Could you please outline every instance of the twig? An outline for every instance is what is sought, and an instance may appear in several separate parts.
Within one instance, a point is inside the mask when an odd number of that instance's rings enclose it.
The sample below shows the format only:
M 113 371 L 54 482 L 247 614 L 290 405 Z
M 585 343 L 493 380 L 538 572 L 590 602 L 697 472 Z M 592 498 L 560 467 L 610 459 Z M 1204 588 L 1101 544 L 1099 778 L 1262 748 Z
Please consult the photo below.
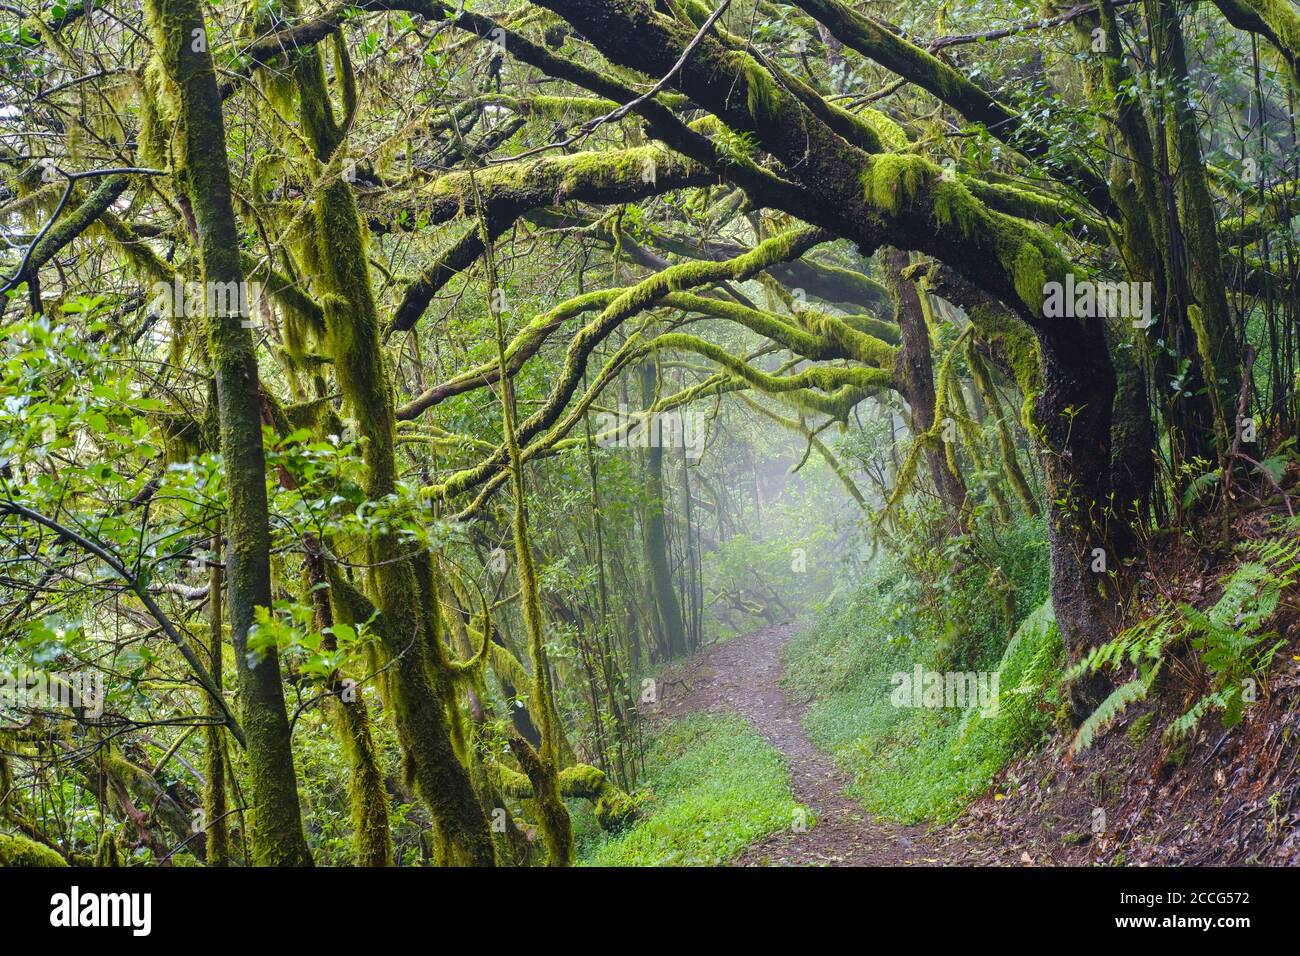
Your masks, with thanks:
M 649 90 L 610 112 L 583 123 L 574 134 L 562 141 L 554 142 L 507 158 L 509 162 L 516 162 L 523 158 L 543 151 L 570 146 L 594 132 L 604 124 L 620 120 L 643 103 L 657 95 L 681 69 L 691 54 L 714 24 L 729 7 L 731 0 L 725 0 L 706 20 L 692 39 L 683 50 L 681 55 L 667 73 Z
M 101 546 L 74 530 L 42 514 L 11 500 L 0 500 L 0 514 L 13 514 L 43 526 L 98 558 L 123 579 L 158 623 L 166 636 L 175 644 L 193 671 L 200 684 L 214 700 L 224 716 L 226 725 L 242 746 L 246 746 L 246 739 L 240 726 L 228 708 L 218 687 L 191 647 L 153 599 L 149 592 L 121 561 Z

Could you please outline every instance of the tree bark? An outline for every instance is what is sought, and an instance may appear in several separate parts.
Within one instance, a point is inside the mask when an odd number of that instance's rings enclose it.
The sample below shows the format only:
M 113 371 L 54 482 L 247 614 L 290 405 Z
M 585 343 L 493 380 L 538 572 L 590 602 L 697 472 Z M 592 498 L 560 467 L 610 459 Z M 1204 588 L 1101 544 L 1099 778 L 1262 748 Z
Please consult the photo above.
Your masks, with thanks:
M 250 656 L 247 644 L 257 608 L 271 608 L 270 540 L 256 362 L 252 338 L 240 314 L 208 310 L 205 324 L 218 395 L 221 448 L 226 467 L 228 507 L 227 577 L 230 608 L 229 621 L 237 666 L 254 814 L 252 853 L 256 865 L 311 865 L 312 858 L 304 837 L 278 658 L 274 646 Z M 174 160 L 179 185 L 193 209 L 205 288 L 234 282 L 242 290 L 244 279 L 226 155 L 225 129 L 202 10 L 198 0 L 146 0 L 146 13 L 157 52 L 169 82 L 175 86 L 181 152 Z

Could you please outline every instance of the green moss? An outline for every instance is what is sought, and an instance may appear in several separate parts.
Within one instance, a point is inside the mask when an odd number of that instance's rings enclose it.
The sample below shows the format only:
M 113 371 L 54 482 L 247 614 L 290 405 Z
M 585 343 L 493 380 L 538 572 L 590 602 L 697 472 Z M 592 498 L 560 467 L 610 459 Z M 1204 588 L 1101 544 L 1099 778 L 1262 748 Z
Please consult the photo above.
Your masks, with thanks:
M 971 177 L 964 179 L 963 184 L 974 197 L 992 209 L 1018 218 L 1049 224 L 1074 224 L 1083 228 L 1074 230 L 1095 241 L 1103 239 L 1108 233 L 1106 222 L 1075 203 L 1033 190 L 1007 184 L 985 182 Z
M 1035 402 L 1042 387 L 1042 367 L 1038 343 L 1032 333 L 1021 323 L 1001 309 L 990 306 L 980 306 L 970 310 L 968 315 L 980 338 L 994 348 L 1007 363 L 1024 399 L 1020 419 L 1027 431 L 1034 433 L 1033 411 Z
M 653 350 L 668 349 L 688 351 L 704 356 L 724 368 L 737 378 L 765 393 L 777 395 L 798 392 L 800 404 L 843 421 L 851 408 L 867 397 L 893 385 L 893 368 L 875 368 L 814 365 L 790 375 L 777 375 L 755 368 L 718 345 L 684 333 L 669 333 L 657 337 L 648 344 Z
M 357 866 L 384 867 L 393 865 L 393 849 L 389 823 L 389 798 L 371 731 L 368 710 L 358 688 L 356 699 L 350 702 L 335 698 L 328 702 L 329 712 L 337 730 L 348 762 L 349 772 L 347 778 Z
M 1290 64 L 1296 81 L 1300 83 L 1300 15 L 1293 5 L 1284 0 L 1237 0 L 1256 13 L 1273 32 L 1277 44 Z
M 743 79 L 746 85 L 747 107 L 750 114 L 756 121 L 767 121 L 779 118 L 775 101 L 776 95 L 770 74 L 752 55 L 743 51 L 737 51 L 729 54 L 729 61 Z
M 906 134 L 900 125 L 881 111 L 873 108 L 865 108 L 858 111 L 855 115 L 857 119 L 871 127 L 884 146 L 890 150 L 901 152 L 912 146 Z
M 101 840 L 94 862 L 95 867 L 122 867 L 121 855 L 115 834 L 111 831 L 106 831 Z
M 1028 515 L 1035 516 L 1040 512 L 1040 507 L 1020 466 L 1015 443 L 1006 416 L 1002 414 L 1001 403 L 986 365 L 976 346 L 976 340 L 973 336 L 967 343 L 966 354 L 967 365 L 977 391 L 997 423 L 999 447 L 1004 471 L 1017 497 Z M 1019 359 L 1032 358 L 1032 364 L 1029 370 L 1022 370 L 1021 374 L 1026 376 L 1021 387 L 1027 397 L 1026 404 L 1031 408 L 1038 388 L 1032 376 L 1040 370 L 1036 352 L 1037 344 L 1020 324 L 1011 322 L 1014 332 L 1018 333 L 1016 346 L 1020 351 Z
M 1195 334 L 1197 351 L 1201 361 L 1203 378 L 1209 383 L 1219 383 L 1219 370 L 1216 364 L 1214 343 L 1201 308 L 1196 305 L 1189 305 L 1187 309 L 1187 318 Z M 1219 388 L 1210 388 L 1211 401 L 1215 407 L 1215 437 L 1219 453 L 1226 451 L 1228 444 L 1228 433 L 1224 423 L 1225 403 L 1219 396 Z
M 924 191 L 928 194 L 935 227 L 940 229 L 955 226 L 963 238 L 989 245 L 998 262 L 1010 277 L 1019 298 L 1031 314 L 1041 315 L 1044 286 L 1049 278 L 1063 278 L 1068 266 L 1060 252 L 1049 240 L 1025 223 L 988 208 L 976 198 L 961 180 L 947 175 L 937 165 L 922 157 L 909 154 L 884 154 L 868 157 L 860 176 L 865 199 L 872 206 L 892 216 L 900 215 L 904 206 Z
M 1155 712 L 1149 712 L 1140 716 L 1132 722 L 1127 731 L 1128 740 L 1136 747 L 1141 745 L 1148 737 L 1155 721 Z
M 903 154 L 884 154 L 870 157 L 861 175 L 866 200 L 875 207 L 896 216 L 905 202 L 913 198 L 929 176 L 938 174 L 938 168 L 921 157 Z
M 620 832 L 636 820 L 640 812 L 640 802 L 616 787 L 599 768 L 585 764 L 576 764 L 562 770 L 558 776 L 559 793 L 566 799 L 584 799 L 591 802 L 595 818 L 602 830 L 612 834 Z M 503 793 L 517 798 L 528 799 L 533 797 L 533 787 L 527 775 L 497 765 L 495 771 L 498 785 Z
M 574 117 L 597 117 L 617 109 L 617 104 L 612 101 L 598 98 L 584 97 L 535 95 L 517 101 L 518 108 L 531 115 L 555 119 L 566 119 Z
M 67 863 L 58 853 L 24 836 L 0 834 L 0 867 L 67 867 Z
M 618 832 L 633 822 L 638 814 L 638 804 L 633 798 L 612 784 L 601 770 L 589 765 L 579 764 L 564 769 L 559 776 L 560 791 L 565 796 L 583 796 L 593 800 L 594 812 L 601 827 L 608 832 Z
M 1037 247 L 1027 242 L 1021 245 L 1011 265 L 1011 271 L 1017 293 L 1023 302 L 1030 307 L 1034 314 L 1041 314 L 1046 280 L 1043 254 Z
M 659 178 L 670 171 L 688 172 L 698 167 L 658 146 L 646 145 L 619 150 L 602 152 L 594 151 L 503 164 L 473 171 L 449 173 L 436 179 L 425 193 L 432 198 L 456 197 L 463 209 L 470 207 L 476 189 L 488 201 L 498 197 L 505 198 L 518 194 L 540 194 L 555 202 L 582 192 L 640 180 L 647 170 L 653 169 Z
M 932 205 L 936 222 L 941 226 L 956 225 L 964 237 L 969 238 L 974 235 L 979 226 L 981 211 L 976 200 L 963 183 L 955 180 L 940 179 L 932 188 Z
M 390 664 L 389 693 L 410 778 L 433 813 L 439 856 L 447 862 L 491 866 L 496 857 L 486 816 L 451 739 L 451 714 L 457 702 L 440 694 L 439 680 L 444 674 L 428 653 L 440 640 L 436 615 L 429 615 L 408 543 L 382 527 L 368 541 L 378 618 L 375 626 Z M 384 499 L 397 491 L 393 385 L 381 347 L 377 309 L 369 275 L 365 235 L 350 186 L 337 178 L 324 187 L 313 204 L 314 246 L 320 265 L 318 276 L 327 335 L 339 388 L 364 440 L 365 490 L 371 499 Z M 295 72 L 299 95 L 300 119 L 321 164 L 335 161 L 342 137 L 330 110 L 319 48 L 302 55 Z M 332 590 L 338 590 L 338 575 L 331 575 Z

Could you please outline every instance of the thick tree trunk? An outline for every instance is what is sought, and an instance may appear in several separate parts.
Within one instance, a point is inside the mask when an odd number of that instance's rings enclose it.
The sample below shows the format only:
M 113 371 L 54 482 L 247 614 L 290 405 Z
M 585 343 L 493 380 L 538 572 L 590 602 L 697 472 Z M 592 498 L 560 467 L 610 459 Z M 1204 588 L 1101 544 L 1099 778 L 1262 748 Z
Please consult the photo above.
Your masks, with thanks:
M 1076 660 L 1087 649 L 1109 640 L 1115 622 L 1120 572 L 1128 543 L 1125 526 L 1116 513 L 1111 493 L 1111 431 L 1116 379 L 1107 349 L 1103 320 L 1065 319 L 1048 334 L 1039 333 L 1044 384 L 1035 404 L 1035 418 L 1044 447 L 1051 561 L 1051 593 L 1058 626 L 1069 657 Z M 1088 679 L 1070 688 L 1076 712 L 1088 712 L 1098 704 L 1106 682 Z

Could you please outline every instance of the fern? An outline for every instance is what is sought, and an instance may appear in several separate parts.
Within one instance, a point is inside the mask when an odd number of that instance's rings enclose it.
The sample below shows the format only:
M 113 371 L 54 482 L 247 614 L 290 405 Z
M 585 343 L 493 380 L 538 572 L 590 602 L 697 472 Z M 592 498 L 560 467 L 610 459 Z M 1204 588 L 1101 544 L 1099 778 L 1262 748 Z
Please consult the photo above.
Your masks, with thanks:
M 1226 701 L 1221 693 L 1211 692 L 1201 697 L 1182 715 L 1173 721 L 1165 730 L 1163 736 L 1166 743 L 1174 743 L 1185 738 L 1195 731 L 1203 717 L 1215 706 L 1222 707 L 1226 706 Z
M 1121 632 L 1116 638 L 1091 650 L 1065 674 L 1066 681 L 1105 669 L 1116 670 L 1136 664 L 1142 665 L 1141 676 L 1118 687 L 1081 725 L 1071 745 L 1075 752 L 1087 749 L 1097 735 L 1116 720 L 1130 704 L 1147 697 L 1166 651 L 1187 639 L 1210 674 L 1209 690 L 1168 726 L 1163 737 L 1172 743 L 1190 736 L 1209 712 L 1220 711 L 1224 728 L 1231 728 L 1242 721 L 1247 704 L 1253 702 L 1256 677 L 1268 670 L 1277 651 L 1285 643 L 1264 627 L 1277 610 L 1283 591 L 1300 581 L 1300 523 L 1293 518 L 1278 526 L 1279 535 L 1246 544 L 1240 550 L 1243 561 L 1223 582 L 1223 593 L 1213 607 L 1203 612 L 1185 603 L 1169 605 Z
M 1089 673 L 1095 673 L 1105 668 L 1117 669 L 1127 664 L 1131 665 L 1143 660 L 1158 660 L 1168 645 L 1182 635 L 1178 628 L 1178 619 L 1172 608 L 1165 608 L 1124 630 L 1111 641 L 1094 648 L 1065 673 L 1065 680 L 1072 680 Z
M 1071 744 L 1071 751 L 1077 753 L 1088 749 L 1096 736 L 1118 719 L 1131 704 L 1145 699 L 1159 671 L 1161 662 L 1157 660 L 1137 678 L 1117 687 L 1080 726 Z
M 1183 498 L 1183 508 L 1190 508 L 1205 493 L 1218 485 L 1221 477 L 1221 470 L 1217 468 L 1202 473 L 1188 484 L 1184 491 Z

